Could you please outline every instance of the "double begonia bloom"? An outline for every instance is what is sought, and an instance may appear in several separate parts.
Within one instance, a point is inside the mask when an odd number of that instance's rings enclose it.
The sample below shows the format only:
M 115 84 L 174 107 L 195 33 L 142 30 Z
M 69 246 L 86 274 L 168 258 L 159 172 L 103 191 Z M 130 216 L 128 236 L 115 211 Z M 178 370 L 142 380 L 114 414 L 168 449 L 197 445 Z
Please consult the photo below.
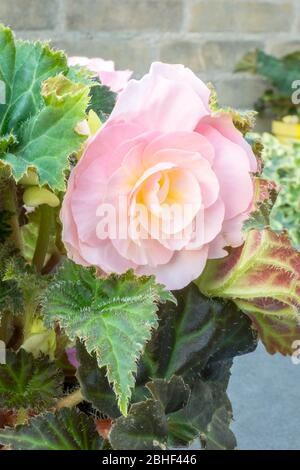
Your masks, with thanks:
M 71 173 L 62 208 L 63 238 L 69 257 L 77 263 L 87 266 L 94 265 L 106 273 L 122 273 L 131 268 L 139 275 L 155 275 L 157 281 L 174 290 L 183 288 L 200 275 L 208 259 L 227 256 L 226 247 L 235 247 L 243 244 L 242 225 L 252 207 L 254 190 L 251 173 L 257 171 L 257 162 L 250 146 L 234 125 L 230 114 L 223 113 L 215 114 L 209 109 L 210 89 L 185 66 L 153 63 L 148 74 L 140 80 L 131 80 L 119 97 L 116 105 L 108 121 L 88 143 L 84 155 Z M 101 207 L 113 207 L 118 217 L 117 225 L 130 227 L 125 236 L 117 236 L 121 231 L 105 231 L 101 222 Z M 120 209 L 120 199 L 126 202 L 126 212 Z M 169 209 L 173 207 L 188 209 L 173 213 Z M 138 226 L 139 230 L 131 229 Z
M 68 62 L 69 66 L 73 66 L 77 65 L 86 67 L 98 77 L 102 84 L 107 86 L 113 91 L 117 93 L 121 92 L 125 87 L 128 81 L 132 75 L 132 71 L 128 70 L 120 70 L 122 71 L 115 70 L 115 65 L 113 61 L 100 58 L 74 57 L 69 57 Z

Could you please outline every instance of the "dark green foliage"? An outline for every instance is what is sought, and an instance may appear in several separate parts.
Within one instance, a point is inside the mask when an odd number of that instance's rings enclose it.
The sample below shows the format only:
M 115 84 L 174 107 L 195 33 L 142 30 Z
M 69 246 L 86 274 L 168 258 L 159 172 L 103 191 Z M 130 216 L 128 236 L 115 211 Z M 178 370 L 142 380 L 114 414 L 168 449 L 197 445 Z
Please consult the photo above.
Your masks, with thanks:
M 2 315 L 7 312 L 15 314 L 22 313 L 24 306 L 24 300 L 22 291 L 16 280 L 14 279 L 9 280 L 5 278 L 8 266 L 13 260 L 19 259 L 19 254 L 12 244 L 8 242 L 0 244 L 0 321 Z
M 209 299 L 202 295 L 196 285 L 192 284 L 185 289 L 176 293 L 178 306 L 168 303 L 161 307 L 159 312 L 160 326 L 146 349 L 145 368 L 153 367 L 150 376 L 154 372 L 157 377 L 169 378 L 174 374 L 186 376 L 190 374 L 191 370 L 204 370 L 206 366 L 222 360 L 231 359 L 237 355 L 252 351 L 256 346 L 256 338 L 249 321 L 237 308 L 233 303 Z
M 138 434 L 138 448 L 145 448 L 154 441 L 159 443 L 159 447 L 186 447 L 195 439 L 201 436 L 203 448 L 221 447 L 232 449 L 237 445 L 235 439 L 229 428 L 232 417 L 231 405 L 226 394 L 232 360 L 237 355 L 249 352 L 256 347 L 257 341 L 249 321 L 233 304 L 209 300 L 201 294 L 194 284 L 176 294 L 178 306 L 168 303 L 160 307 L 159 315 L 160 323 L 141 361 L 137 378 L 138 390 L 134 395 L 138 400 L 146 400 L 132 405 L 128 417 L 118 419 L 113 427 L 110 438 L 114 448 L 119 449 L 131 448 L 133 436 Z M 145 410 L 150 403 L 155 409 L 155 421 L 151 421 L 151 416 L 145 417 Z M 144 386 L 147 377 L 152 377 L 152 381 Z M 154 428 L 162 438 L 156 440 Z M 150 426 L 151 441 L 147 439 Z M 178 373 L 181 377 L 172 375 Z
M 299 80 L 300 60 L 300 50 L 279 59 L 260 50 L 256 50 L 245 55 L 236 67 L 236 72 L 247 72 L 254 73 L 263 77 L 269 81 L 271 88 L 267 89 L 265 93 L 256 104 L 257 111 L 264 113 L 270 111 L 279 119 L 287 115 L 294 114 L 300 116 L 300 107 L 292 102 L 291 96 L 293 92 L 293 83 Z
M 160 402 L 152 400 L 148 400 L 137 404 L 133 404 L 127 417 L 122 417 L 118 419 L 114 425 L 110 434 L 110 442 L 113 448 L 117 450 L 162 450 L 166 449 L 168 432 L 166 417 L 162 406 Z
M 95 408 L 104 415 L 113 418 L 119 417 L 120 413 L 114 392 L 108 381 L 105 368 L 98 368 L 97 359 L 95 353 L 89 354 L 86 350 L 84 345 L 77 340 L 76 353 L 77 351 L 77 358 L 80 364 L 77 370 L 77 376 L 81 389 L 83 395 L 86 400 L 92 403 Z
M 115 105 L 116 101 L 117 94 L 111 91 L 107 86 L 103 85 L 96 81 L 95 80 L 95 85 L 91 87 L 90 94 L 91 99 L 88 107 L 88 111 L 92 109 L 99 117 L 102 122 L 106 121 L 111 113 Z
M 36 359 L 32 355 L 22 349 L 17 353 L 7 351 L 6 356 L 6 364 L 0 364 L 0 407 L 13 408 L 28 408 L 32 410 L 39 411 L 46 409 L 54 405 L 56 400 L 62 393 L 62 388 L 63 376 L 57 369 L 54 363 L 51 363 L 47 357 L 42 356 Z
M 8 238 L 11 233 L 11 227 L 9 222 L 13 214 L 10 212 L 6 210 L 2 210 L 4 211 L 0 211 L 0 243 L 2 243 Z
M 14 450 L 101 450 L 103 446 L 103 440 L 97 433 L 93 419 L 75 409 L 67 409 L 65 408 L 53 414 L 51 413 L 43 414 L 30 420 L 28 424 L 19 426 L 15 429 L 8 428 L 0 432 L 0 443 Z

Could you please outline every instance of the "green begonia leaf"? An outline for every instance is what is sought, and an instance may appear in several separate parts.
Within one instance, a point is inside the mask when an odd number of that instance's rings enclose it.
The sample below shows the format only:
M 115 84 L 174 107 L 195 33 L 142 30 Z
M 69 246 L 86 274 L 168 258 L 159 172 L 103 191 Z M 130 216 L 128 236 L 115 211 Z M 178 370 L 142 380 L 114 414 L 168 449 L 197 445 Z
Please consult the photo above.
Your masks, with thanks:
M 83 136 L 78 135 L 75 131 L 76 125 L 86 117 L 85 113 L 89 103 L 90 86 L 82 80 L 71 81 L 65 75 L 70 75 L 66 55 L 62 52 L 52 50 L 47 43 L 23 41 L 16 41 L 10 29 L 0 25 L 0 81 L 5 85 L 5 102 L 0 105 L 0 157 L 4 163 L 10 166 L 13 175 L 18 182 L 30 168 L 35 168 L 41 185 L 46 184 L 57 190 L 63 190 L 65 186 L 63 172 L 68 168 L 68 158 L 72 152 L 77 151 L 84 140 Z
M 93 419 L 75 409 L 69 409 L 65 408 L 55 413 L 49 413 L 38 416 L 30 420 L 28 424 L 19 426 L 14 429 L 8 428 L 4 430 L 0 430 L 0 443 L 14 450 L 101 450 L 103 447 L 103 441 L 96 431 L 95 423 Z
M 163 286 L 156 284 L 153 277 L 136 277 L 131 270 L 122 276 L 112 275 L 105 279 L 96 277 L 94 270 L 81 267 L 69 261 L 58 273 L 47 291 L 44 301 L 44 312 L 46 321 L 51 324 L 57 321 L 66 332 L 72 341 L 78 338 L 85 342 L 86 349 L 91 354 L 95 351 L 99 367 L 106 367 L 108 380 L 112 384 L 118 400 L 119 407 L 122 413 L 126 415 L 131 392 L 135 382 L 134 375 L 137 369 L 137 362 L 151 336 L 152 330 L 157 327 L 158 322 L 156 312 L 158 308 L 158 302 L 164 302 L 175 299 Z
M 17 353 L 7 351 L 6 356 L 6 363 L 0 365 L 0 407 L 13 408 L 28 408 L 39 411 L 50 407 L 54 405 L 56 399 L 62 395 L 62 388 L 63 376 L 57 369 L 54 363 L 52 363 L 44 356 L 35 359 L 33 355 L 22 349 Z
M 65 189 L 64 172 L 68 164 L 68 158 L 70 154 L 78 149 L 84 138 L 75 132 L 76 124 L 84 118 L 89 99 L 89 89 L 86 85 L 75 84 L 62 75 L 58 75 L 45 81 L 41 92 L 44 100 L 44 106 L 39 113 L 24 123 L 20 130 L 18 137 L 19 143 L 14 152 L 5 155 L 4 162 L 11 166 L 13 174 L 18 182 L 29 168 L 35 168 L 39 176 L 39 181 L 41 185 L 47 184 L 54 189 Z
M 113 426 L 109 436 L 110 442 L 113 448 L 117 450 L 166 450 L 168 430 L 167 429 L 167 422 L 163 407 L 160 402 L 153 400 L 148 400 L 143 402 L 138 403 L 131 406 L 130 411 L 127 417 L 120 417 Z

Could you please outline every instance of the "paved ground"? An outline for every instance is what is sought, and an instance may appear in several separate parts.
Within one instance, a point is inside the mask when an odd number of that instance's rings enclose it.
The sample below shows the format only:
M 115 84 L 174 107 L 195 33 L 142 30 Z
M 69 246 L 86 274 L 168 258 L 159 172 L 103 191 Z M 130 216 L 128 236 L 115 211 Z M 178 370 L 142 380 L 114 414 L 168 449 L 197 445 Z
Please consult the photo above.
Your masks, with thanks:
M 235 419 L 232 429 L 236 435 L 239 449 L 300 450 L 300 365 L 294 365 L 290 358 L 286 358 L 279 355 L 271 356 L 266 352 L 261 344 L 255 352 L 235 359 L 228 391 L 233 407 Z

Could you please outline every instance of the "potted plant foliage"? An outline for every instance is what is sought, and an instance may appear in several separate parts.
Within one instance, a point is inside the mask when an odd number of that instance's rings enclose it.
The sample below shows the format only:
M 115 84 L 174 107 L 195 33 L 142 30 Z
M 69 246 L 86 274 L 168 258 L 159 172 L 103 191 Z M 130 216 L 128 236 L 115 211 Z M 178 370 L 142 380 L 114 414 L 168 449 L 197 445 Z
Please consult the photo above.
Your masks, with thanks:
M 272 204 L 267 203 L 265 206 L 265 223 L 275 232 L 279 233 L 286 232 L 295 250 L 300 251 L 300 229 L 299 206 L 300 179 L 299 175 L 300 165 L 300 142 L 286 143 L 280 142 L 278 138 L 268 133 L 264 133 L 261 135 L 255 135 L 254 138 L 259 139 L 263 147 L 262 155 L 264 166 L 262 175 L 269 181 L 273 181 L 277 190 L 276 196 Z
M 236 72 L 249 72 L 265 78 L 270 85 L 262 96 L 260 97 L 255 106 L 256 110 L 262 114 L 273 118 L 272 127 L 273 132 L 281 142 L 290 142 L 300 139 L 300 77 L 299 73 L 300 67 L 300 53 L 299 51 L 286 55 L 279 59 L 260 50 L 257 50 L 246 54 L 236 67 Z
M 196 440 L 203 449 L 235 449 L 237 442 L 231 430 L 232 410 L 227 391 L 233 357 L 255 350 L 259 337 L 270 353 L 294 354 L 294 341 L 299 338 L 300 278 L 300 254 L 293 248 L 285 231 L 273 233 L 267 218 L 277 194 L 277 184 L 261 175 L 261 145 L 255 141 L 250 145 L 246 139 L 254 117 L 219 108 L 213 93 L 191 70 L 179 65 L 155 63 L 141 80 L 130 80 L 121 93 L 119 86 L 114 90 L 88 61 L 71 65 L 64 52 L 54 50 L 46 43 L 17 40 L 9 28 L 0 25 L 0 78 L 5 93 L 0 108 L 0 409 L 0 443 L 2 449 L 43 450 L 158 450 L 187 447 Z M 169 210 L 174 202 L 181 208 L 188 205 L 188 213 L 169 217 Z M 155 223 L 149 226 L 145 211 Z M 124 200 L 130 210 L 122 213 Z M 126 237 L 118 231 L 126 226 Z

